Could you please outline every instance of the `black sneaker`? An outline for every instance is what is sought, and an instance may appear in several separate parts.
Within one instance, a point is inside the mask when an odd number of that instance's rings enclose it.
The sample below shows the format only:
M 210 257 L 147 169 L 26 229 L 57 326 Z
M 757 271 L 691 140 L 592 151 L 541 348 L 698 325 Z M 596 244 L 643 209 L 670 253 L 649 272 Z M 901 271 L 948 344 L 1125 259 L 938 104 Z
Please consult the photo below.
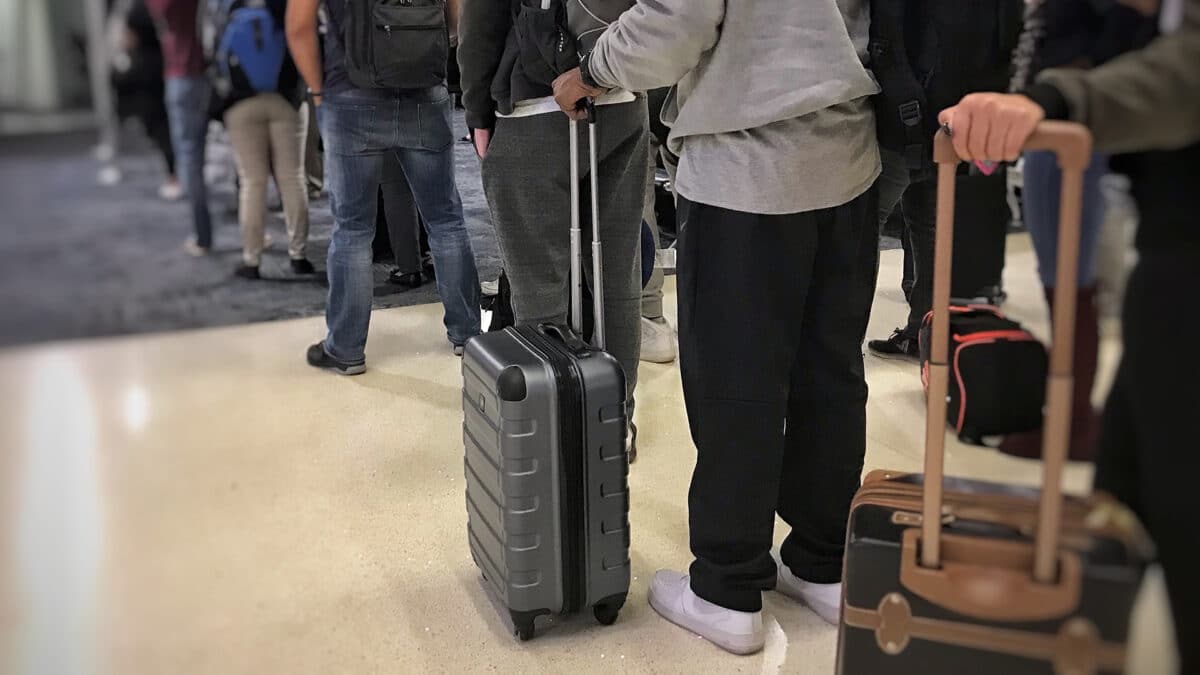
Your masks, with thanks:
M 296 259 L 291 259 L 290 264 L 293 273 L 300 275 L 310 275 L 315 273 L 315 269 L 312 263 L 307 258 L 300 258 Z
M 354 362 L 338 360 L 326 352 L 322 341 L 308 347 L 307 354 L 307 361 L 309 365 L 318 368 L 329 370 L 341 375 L 359 375 L 366 371 L 364 359 Z
M 423 279 L 420 272 L 405 273 L 397 269 L 390 273 L 388 279 L 389 283 L 411 290 L 419 287 L 423 285 Z
M 881 358 L 903 360 L 914 362 L 919 362 L 920 358 L 918 339 L 905 336 L 902 329 L 896 329 L 887 340 L 870 340 L 867 345 L 870 352 Z
M 261 279 L 260 271 L 258 266 L 252 266 L 243 264 L 234 271 L 236 276 L 244 279 L 255 280 Z

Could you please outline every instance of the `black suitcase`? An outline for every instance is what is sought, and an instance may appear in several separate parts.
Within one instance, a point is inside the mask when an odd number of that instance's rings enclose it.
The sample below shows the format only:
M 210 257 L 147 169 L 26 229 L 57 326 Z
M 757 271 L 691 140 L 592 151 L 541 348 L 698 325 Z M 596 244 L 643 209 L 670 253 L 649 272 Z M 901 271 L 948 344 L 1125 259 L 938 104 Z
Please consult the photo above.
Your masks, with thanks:
M 589 108 L 590 162 L 595 332 L 595 348 L 580 338 L 583 313 L 577 124 L 571 121 L 572 227 L 572 328 L 554 325 L 518 326 L 476 337 L 467 343 L 463 360 L 463 388 L 466 494 L 470 551 L 490 590 L 509 611 L 516 636 L 525 641 L 534 635 L 534 619 L 541 614 L 570 614 L 589 608 L 602 624 L 614 623 L 628 593 L 630 577 L 626 440 L 626 378 L 617 360 L 604 351 L 604 322 L 598 208 L 594 109 Z
M 1063 500 L 1061 482 L 1070 429 L 1073 337 L 1068 330 L 1056 332 L 1047 387 L 1043 491 L 982 482 L 943 479 L 950 290 L 949 263 L 951 258 L 954 173 L 958 160 L 944 135 L 934 147 L 939 167 L 937 250 L 935 257 L 934 316 L 927 402 L 925 476 L 875 472 L 867 478 L 852 503 L 848 527 L 837 672 L 843 675 L 1086 675 L 1124 672 L 1130 614 L 1152 550 L 1136 518 L 1128 509 L 1102 496 Z M 1043 122 L 1028 148 L 1057 150 L 1064 169 L 1055 326 L 1073 326 L 1082 172 L 1090 160 L 1091 137 L 1081 126 L 1060 122 Z

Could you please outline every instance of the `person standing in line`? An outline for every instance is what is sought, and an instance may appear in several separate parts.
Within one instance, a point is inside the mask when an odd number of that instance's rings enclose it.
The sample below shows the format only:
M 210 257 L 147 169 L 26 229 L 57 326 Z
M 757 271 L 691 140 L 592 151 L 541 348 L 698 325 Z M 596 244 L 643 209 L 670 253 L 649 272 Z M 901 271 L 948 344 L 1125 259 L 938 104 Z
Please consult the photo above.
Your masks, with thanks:
M 550 81 L 535 80 L 519 63 L 521 49 L 509 2 L 469 0 L 464 7 L 462 35 L 458 53 L 466 116 L 482 166 L 482 179 L 511 291 L 512 304 L 517 324 L 567 323 L 569 306 L 570 239 L 569 126 L 556 104 Z M 626 376 L 628 415 L 632 419 L 640 353 L 641 257 L 642 216 L 648 182 L 648 115 L 645 97 L 630 90 L 614 90 L 596 98 L 600 236 L 603 248 L 603 273 L 607 350 L 620 362 Z M 612 17 L 629 7 L 629 0 L 589 0 L 585 9 L 596 17 Z M 588 203 L 587 128 L 580 124 L 582 202 Z M 627 451 L 630 458 L 636 457 L 636 431 L 631 423 Z M 586 207 L 582 215 L 585 243 L 592 225 Z M 591 247 L 584 244 L 584 256 L 590 258 Z M 584 263 L 585 274 L 590 273 L 591 263 Z
M 348 20 L 345 3 L 328 1 L 324 6 L 329 26 L 324 41 L 324 60 L 318 45 L 317 25 L 320 0 L 289 0 L 286 19 L 288 43 L 298 69 L 317 108 L 326 157 L 326 178 L 335 224 L 328 256 L 329 291 L 326 338 L 307 349 L 308 364 L 344 375 L 365 373 L 365 351 L 373 294 L 372 247 L 385 154 L 394 154 L 409 180 L 419 210 L 428 230 L 431 251 L 437 270 L 437 285 L 445 311 L 446 334 L 455 354 L 461 355 L 466 341 L 480 333 L 479 287 L 476 264 L 455 181 L 450 97 L 444 84 L 416 90 L 358 88 L 350 80 L 343 32 Z M 446 4 L 446 17 L 451 35 L 457 31 L 458 0 Z
M 879 241 L 874 184 L 881 169 L 870 97 L 879 90 L 865 66 L 868 13 L 860 0 L 728 2 L 724 0 L 663 0 L 639 3 L 606 30 L 578 67 L 554 82 L 560 109 L 575 116 L 577 102 L 616 86 L 639 91 L 679 83 L 664 116 L 670 123 L 669 149 L 678 156 L 680 361 L 689 422 L 698 453 L 688 501 L 693 561 L 689 574 L 663 570 L 654 575 L 649 602 L 662 617 L 736 654 L 749 654 L 763 648 L 762 591 L 776 588 L 807 604 L 825 620 L 837 623 L 847 512 L 861 479 L 866 442 L 867 388 L 861 349 L 874 293 Z M 777 564 L 771 553 L 776 513 L 792 527 Z
M 264 246 L 267 180 L 272 174 L 281 196 L 289 238 L 288 249 L 291 270 L 297 274 L 312 274 L 316 271 L 306 256 L 309 227 L 309 208 L 305 174 L 302 159 L 306 135 L 298 108 L 304 102 L 295 65 L 285 52 L 276 91 L 261 93 L 233 90 L 221 102 L 225 124 L 231 142 L 239 179 L 239 215 L 243 244 L 243 261 L 236 271 L 237 276 L 248 279 L 259 279 L 261 257 Z M 281 30 L 284 22 L 287 0 L 267 0 L 266 5 Z
M 205 64 L 197 29 L 199 0 L 146 0 L 146 5 L 154 19 L 158 30 L 164 58 L 165 99 L 178 171 L 191 208 L 194 234 L 185 241 L 184 248 L 192 256 L 204 256 L 210 253 L 212 245 L 212 225 L 204 173 L 206 139 L 211 88 L 204 72 Z
M 386 225 L 384 234 L 387 238 L 391 254 L 391 261 L 396 267 L 389 273 L 388 282 L 409 290 L 419 288 L 425 281 L 422 272 L 424 263 L 421 247 L 421 236 L 422 225 L 412 192 L 402 167 L 394 157 L 387 157 L 384 164 L 381 188 L 382 203 Z
M 940 121 L 950 127 L 956 151 L 963 160 L 1015 161 L 1036 126 L 1045 118 L 1081 122 L 1092 131 L 1096 151 L 1120 155 L 1121 167 L 1129 176 L 1141 218 L 1135 243 L 1140 257 L 1129 279 L 1123 314 L 1123 353 L 1103 415 L 1094 485 L 1133 508 L 1156 543 L 1173 615 L 1180 673 L 1200 673 L 1200 586 L 1196 572 L 1200 567 L 1200 551 L 1194 540 L 1196 518 L 1194 477 L 1200 470 L 1200 456 L 1196 452 L 1195 416 L 1200 409 L 1200 362 L 1175 347 L 1182 337 L 1200 332 L 1200 314 L 1195 311 L 1194 291 L 1200 284 L 1200 234 L 1194 209 L 1195 194 L 1200 182 L 1200 0 L 1122 0 L 1142 13 L 1157 18 L 1162 34 L 1143 48 L 1117 57 L 1094 69 L 1054 68 L 1045 71 L 1021 94 L 974 94 L 941 113 Z
M 171 139 L 170 126 L 164 101 L 165 95 L 163 56 L 155 24 L 142 0 L 116 3 L 112 20 L 119 21 L 119 35 L 111 79 L 117 94 L 118 115 L 123 119 L 134 117 L 139 118 L 147 135 L 163 157 L 168 179 L 159 187 L 158 195 L 165 201 L 176 201 L 184 195 L 176 174 L 176 159 Z
M 1019 59 L 1015 90 L 1042 71 L 1055 67 L 1088 68 L 1099 66 L 1134 47 L 1138 40 L 1148 36 L 1150 20 L 1114 0 L 1041 0 L 1026 28 L 1036 33 L 1025 37 L 1034 53 Z M 1099 309 L 1097 305 L 1097 255 L 1107 207 L 1101 183 L 1109 169 L 1109 156 L 1096 152 L 1085 173 L 1074 335 L 1074 390 L 1069 458 L 1076 461 L 1093 461 L 1100 420 L 1092 405 L 1092 392 L 1097 373 L 1099 349 Z M 1033 242 L 1046 301 L 1052 310 L 1056 274 L 1059 198 L 1061 175 L 1055 155 L 1049 152 L 1024 153 L 1022 198 L 1024 205 L 1024 220 Z M 1034 459 L 1041 456 L 1043 435 L 1040 430 L 1006 436 L 997 449 L 1006 454 Z
M 677 357 L 676 334 L 663 313 L 663 288 L 665 277 L 663 269 L 655 265 L 648 282 L 643 289 L 641 305 L 641 344 L 640 357 L 642 361 L 657 363 L 672 363 Z M 666 139 L 666 130 L 659 119 L 668 89 L 658 89 L 647 92 L 648 107 L 650 116 L 649 127 L 650 158 L 649 163 L 648 184 L 643 217 L 651 232 L 656 254 L 660 245 L 659 225 L 655 209 L 655 197 L 654 180 L 656 163 L 662 144 Z

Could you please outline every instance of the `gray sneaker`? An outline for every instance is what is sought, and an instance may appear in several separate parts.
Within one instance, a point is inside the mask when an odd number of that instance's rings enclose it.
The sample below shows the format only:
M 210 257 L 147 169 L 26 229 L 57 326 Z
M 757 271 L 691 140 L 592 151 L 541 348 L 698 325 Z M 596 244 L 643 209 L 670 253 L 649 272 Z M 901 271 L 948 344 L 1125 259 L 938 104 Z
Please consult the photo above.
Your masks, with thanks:
M 365 359 L 354 362 L 340 360 L 328 354 L 323 345 L 323 341 L 310 346 L 307 351 L 306 357 L 309 365 L 318 368 L 326 370 L 342 375 L 350 376 L 362 374 L 366 371 L 365 364 Z

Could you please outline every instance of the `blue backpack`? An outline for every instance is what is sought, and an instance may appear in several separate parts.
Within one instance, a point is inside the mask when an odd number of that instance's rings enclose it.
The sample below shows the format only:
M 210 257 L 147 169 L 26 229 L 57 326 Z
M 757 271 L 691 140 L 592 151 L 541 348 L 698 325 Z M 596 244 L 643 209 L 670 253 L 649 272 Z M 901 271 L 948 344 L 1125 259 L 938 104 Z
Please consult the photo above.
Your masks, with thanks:
M 226 98 L 236 94 L 250 95 L 277 91 L 281 72 L 288 53 L 285 33 L 263 0 L 209 0 L 204 27 L 204 41 L 210 66 L 210 77 L 217 95 Z

